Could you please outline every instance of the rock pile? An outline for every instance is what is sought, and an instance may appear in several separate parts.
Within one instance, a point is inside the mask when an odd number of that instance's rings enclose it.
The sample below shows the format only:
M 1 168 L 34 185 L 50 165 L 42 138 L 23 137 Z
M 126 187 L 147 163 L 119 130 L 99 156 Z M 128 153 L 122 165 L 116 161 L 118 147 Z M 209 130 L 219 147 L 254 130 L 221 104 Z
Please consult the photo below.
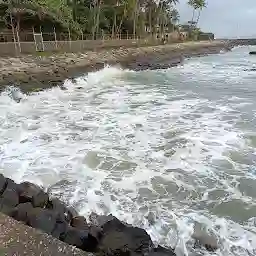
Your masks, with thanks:
M 34 228 L 39 229 L 69 244 L 88 252 L 94 252 L 100 255 L 111 255 L 126 256 L 130 255 L 167 256 L 175 256 L 174 250 L 161 247 L 155 248 L 151 239 L 145 230 L 132 226 L 120 221 L 112 215 L 106 216 L 100 216 L 94 213 L 89 216 L 89 224 L 84 216 L 79 216 L 75 209 L 67 206 L 62 202 L 56 198 L 50 199 L 48 195 L 40 187 L 28 182 L 17 184 L 12 180 L 0 174 L 0 211 L 21 222 Z

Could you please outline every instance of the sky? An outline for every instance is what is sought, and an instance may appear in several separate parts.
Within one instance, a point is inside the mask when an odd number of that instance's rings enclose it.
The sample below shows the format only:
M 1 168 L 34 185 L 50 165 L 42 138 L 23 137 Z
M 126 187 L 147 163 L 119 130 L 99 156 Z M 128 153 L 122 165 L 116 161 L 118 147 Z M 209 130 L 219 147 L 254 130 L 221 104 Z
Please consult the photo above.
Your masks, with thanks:
M 207 31 L 215 33 L 215 37 L 220 38 L 227 38 L 256 37 L 256 0 L 207 0 L 207 8 L 203 10 L 201 16 L 199 24 L 203 31 Z M 187 0 L 179 0 L 178 9 L 180 13 L 180 22 L 185 23 L 192 18 L 192 10 L 187 4 Z

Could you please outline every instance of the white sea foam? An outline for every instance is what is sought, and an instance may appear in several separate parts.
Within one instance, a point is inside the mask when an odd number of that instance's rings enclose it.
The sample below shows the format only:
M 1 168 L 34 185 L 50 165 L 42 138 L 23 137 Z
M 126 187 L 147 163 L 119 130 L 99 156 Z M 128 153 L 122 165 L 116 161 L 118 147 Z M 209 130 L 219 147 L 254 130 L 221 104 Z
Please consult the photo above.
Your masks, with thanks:
M 146 228 L 155 242 L 173 246 L 177 245 L 176 251 L 191 255 L 196 252 L 191 241 L 194 221 L 201 223 L 217 236 L 221 247 L 214 255 L 238 255 L 246 256 L 255 254 L 256 244 L 255 230 L 252 226 L 256 201 L 252 195 L 253 191 L 240 187 L 240 181 L 253 182 L 253 174 L 249 171 L 253 166 L 254 149 L 244 138 L 246 130 L 236 126 L 242 114 L 241 108 L 252 102 L 245 96 L 234 94 L 226 100 L 221 91 L 221 87 L 217 87 L 214 95 L 204 81 L 218 80 L 230 75 L 220 70 L 222 60 L 217 57 L 205 57 L 201 63 L 197 59 L 188 61 L 184 66 L 162 71 L 152 71 L 134 72 L 113 67 L 106 67 L 102 70 L 77 78 L 74 82 L 67 80 L 64 85 L 65 90 L 57 87 L 23 96 L 19 104 L 10 97 L 10 88 L 2 93 L 0 97 L 0 168 L 5 175 L 17 181 L 29 180 L 50 189 L 52 194 L 77 207 L 81 214 L 87 215 L 92 211 L 106 214 L 111 213 L 128 222 Z M 146 217 L 150 211 L 156 214 L 155 225 L 150 224 Z M 223 79 L 222 83 L 229 83 L 230 79 Z M 227 56 L 232 59 L 232 52 Z M 60 180 L 65 185 L 57 184 Z M 216 61 L 214 65 L 208 63 Z M 225 58 L 223 53 L 220 58 Z M 193 80 L 189 74 L 193 74 Z M 239 211 L 233 211 L 239 207 Z

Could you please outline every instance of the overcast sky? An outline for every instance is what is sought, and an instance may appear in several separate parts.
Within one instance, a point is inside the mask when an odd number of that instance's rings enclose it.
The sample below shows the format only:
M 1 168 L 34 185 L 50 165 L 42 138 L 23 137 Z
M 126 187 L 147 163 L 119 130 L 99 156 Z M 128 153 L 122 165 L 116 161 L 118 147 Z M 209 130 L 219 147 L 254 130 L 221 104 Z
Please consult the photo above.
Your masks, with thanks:
M 200 21 L 199 25 L 203 30 L 208 31 L 215 33 L 216 37 L 220 38 L 225 37 L 256 37 L 256 0 L 207 0 L 208 4 L 207 8 L 203 10 Z M 186 22 L 191 19 L 192 15 L 192 9 L 187 6 L 187 0 L 178 0 L 181 2 L 178 6 L 180 13 L 180 18 L 181 22 Z

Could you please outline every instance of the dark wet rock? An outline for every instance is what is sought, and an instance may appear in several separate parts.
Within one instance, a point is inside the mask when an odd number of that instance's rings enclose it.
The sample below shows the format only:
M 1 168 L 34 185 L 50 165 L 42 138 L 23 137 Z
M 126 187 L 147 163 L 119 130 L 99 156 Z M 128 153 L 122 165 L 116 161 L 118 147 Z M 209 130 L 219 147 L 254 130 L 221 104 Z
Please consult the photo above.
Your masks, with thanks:
M 256 55 L 256 51 L 250 51 L 249 54 L 252 55 Z
M 8 188 L 7 188 L 0 197 L 1 201 L 1 203 L 5 205 L 10 207 L 14 207 L 18 205 L 19 201 L 19 197 L 16 191 L 12 189 Z
M 63 240 L 65 242 L 71 245 L 73 245 L 85 251 L 91 251 L 91 252 L 95 251 L 97 246 L 98 242 L 95 238 L 90 235 L 88 231 L 84 230 L 77 229 L 73 227 L 69 227 Z
M 12 217 L 17 220 L 20 221 L 22 221 L 26 223 L 28 220 L 28 215 L 33 209 L 33 207 L 31 203 L 29 202 L 25 203 L 24 203 L 17 205 L 15 209 L 14 210 L 13 216 Z
M 0 212 L 1 212 L 11 217 L 13 217 L 15 210 L 15 208 L 11 206 L 5 204 L 4 200 L 1 198 L 0 199 Z
M 92 225 L 96 226 L 101 227 L 109 221 L 113 220 L 114 219 L 116 218 L 114 216 L 110 214 L 111 215 L 103 216 L 99 215 L 96 213 L 92 212 L 89 217 L 89 219 Z
M 51 234 L 53 231 L 55 227 L 55 225 L 57 221 L 58 215 L 54 211 L 47 209 L 38 208 L 34 208 L 31 212 L 28 213 L 28 225 L 30 225 L 32 227 L 37 228 L 49 234 Z
M 6 189 L 11 189 L 17 192 L 18 194 L 19 192 L 19 184 L 16 184 L 12 179 L 6 178 Z
M 103 233 L 103 229 L 101 227 L 91 226 L 89 228 L 89 232 L 92 237 L 93 237 L 99 242 L 102 237 Z
M 213 235 L 208 234 L 207 232 L 202 229 L 202 225 L 201 224 L 196 222 L 194 226 L 194 234 L 193 232 L 192 237 L 195 241 L 195 245 L 193 246 L 198 247 L 203 246 L 209 251 L 216 251 L 219 247 L 217 238 Z
M 84 230 L 88 230 L 88 228 L 89 228 L 85 217 L 81 216 L 77 216 L 73 218 L 72 219 L 70 224 L 73 228 L 74 227 L 78 229 Z
M 32 197 L 32 205 L 35 207 L 39 207 L 43 208 L 47 205 L 49 198 L 48 194 L 41 190 L 39 193 Z
M 66 220 L 69 224 L 73 217 L 78 216 L 78 214 L 75 209 L 71 208 L 73 207 L 68 207 L 62 202 L 58 199 L 54 198 L 48 202 L 47 207 L 47 208 L 51 209 L 58 214 L 59 218 L 63 220 Z
M 170 249 L 166 248 L 163 248 L 165 247 L 158 246 L 158 247 L 153 249 L 148 255 L 149 256 L 176 256 L 176 255 L 173 249 L 169 248 Z
M 148 253 L 153 248 L 153 244 L 150 237 L 145 230 L 135 227 L 126 224 L 114 217 L 113 219 L 108 221 L 102 226 L 103 230 L 103 235 L 99 246 L 100 250 L 105 254 L 114 255 L 121 255 L 129 253 L 137 253 L 141 254 Z
M 53 230 L 51 234 L 55 237 L 59 239 L 63 240 L 63 239 L 65 236 L 68 229 L 68 223 L 64 221 L 58 220 L 57 221 Z
M 47 204 L 48 200 L 48 196 L 40 187 L 33 184 L 29 182 L 24 182 L 20 184 L 19 189 L 19 193 L 20 193 L 19 197 L 20 203 L 31 202 L 32 202 L 33 206 L 36 207 L 40 207 L 42 208 Z
M 0 194 L 2 194 L 6 187 L 7 182 L 5 178 L 1 173 L 0 176 Z

